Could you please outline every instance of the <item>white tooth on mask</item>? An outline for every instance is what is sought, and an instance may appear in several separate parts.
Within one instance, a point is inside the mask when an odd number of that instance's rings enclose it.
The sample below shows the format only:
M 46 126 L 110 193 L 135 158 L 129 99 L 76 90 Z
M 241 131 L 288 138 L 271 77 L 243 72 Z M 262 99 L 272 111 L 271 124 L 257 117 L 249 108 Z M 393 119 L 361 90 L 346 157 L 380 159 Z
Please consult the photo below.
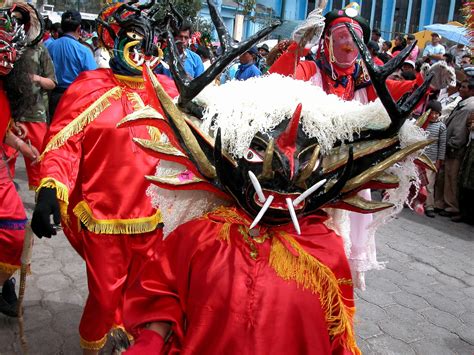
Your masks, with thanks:
M 311 187 L 305 191 L 293 201 L 293 205 L 296 206 L 298 205 L 309 196 L 317 190 L 323 185 L 325 184 L 327 180 L 325 179 L 324 179 L 315 184 Z
M 159 58 L 157 57 L 151 62 L 150 66 L 152 66 L 152 67 L 156 65 L 156 64 L 159 60 Z
M 265 202 L 265 203 L 261 209 L 252 223 L 250 227 L 250 229 L 254 228 L 259 222 L 262 218 L 270 206 L 273 201 L 274 197 L 273 195 L 270 195 Z
M 253 172 L 249 170 L 248 174 L 252 183 L 253 186 L 257 194 L 258 198 L 261 203 L 264 203 L 266 199 L 264 195 L 260 184 L 257 178 Z
M 140 59 L 136 64 L 137 66 L 141 66 L 144 62 L 145 60 L 142 56 Z
M 140 55 L 136 48 L 134 48 L 134 61 L 137 62 L 139 61 L 140 57 Z
M 291 198 L 286 198 L 286 201 L 289 212 L 296 231 L 299 236 L 301 233 L 300 225 L 299 224 L 294 207 Z

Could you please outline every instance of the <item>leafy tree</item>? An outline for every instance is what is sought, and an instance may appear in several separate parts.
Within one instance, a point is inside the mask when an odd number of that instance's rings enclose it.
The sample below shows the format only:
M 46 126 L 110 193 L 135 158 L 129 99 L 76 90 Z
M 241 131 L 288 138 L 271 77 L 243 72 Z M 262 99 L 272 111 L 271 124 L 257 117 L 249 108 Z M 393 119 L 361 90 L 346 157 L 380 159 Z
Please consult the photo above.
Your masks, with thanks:
M 246 16 L 252 13 L 255 9 L 257 4 L 256 0 L 234 0 L 235 4 L 236 2 L 238 6 L 238 9 L 242 14 Z

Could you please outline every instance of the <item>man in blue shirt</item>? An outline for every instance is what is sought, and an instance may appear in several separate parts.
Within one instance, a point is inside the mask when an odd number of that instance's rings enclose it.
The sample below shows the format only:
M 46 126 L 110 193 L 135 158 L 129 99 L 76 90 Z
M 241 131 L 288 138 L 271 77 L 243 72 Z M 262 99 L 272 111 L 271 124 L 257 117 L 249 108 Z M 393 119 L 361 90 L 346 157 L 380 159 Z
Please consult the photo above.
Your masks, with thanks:
M 444 60 L 443 56 L 445 53 L 445 47 L 440 43 L 441 39 L 439 35 L 438 34 L 433 32 L 431 35 L 432 39 L 431 43 L 428 43 L 425 48 L 423 52 L 423 58 L 425 61 L 429 59 L 431 63 L 432 64 L 433 64 L 441 60 Z
M 256 67 L 255 63 L 258 53 L 257 47 L 251 47 L 248 51 L 241 55 L 239 59 L 240 61 L 240 65 L 235 75 L 235 79 L 240 80 L 246 80 L 250 78 L 255 77 L 261 76 L 261 71 Z
M 191 24 L 185 22 L 174 34 L 174 39 L 177 46 L 180 58 L 187 73 L 191 80 L 201 75 L 204 71 L 203 63 L 199 55 L 195 53 L 188 48 L 192 30 Z M 169 69 L 163 67 L 158 73 L 166 75 L 171 78 L 172 75 Z
M 54 64 L 58 84 L 51 94 L 50 105 L 50 113 L 52 117 L 62 95 L 69 86 L 81 72 L 88 70 L 93 70 L 97 68 L 92 52 L 86 47 L 78 41 L 80 36 L 81 22 L 81 17 L 80 13 L 74 10 L 69 10 L 63 13 L 61 21 L 61 27 L 64 33 L 62 37 L 56 40 L 49 45 L 49 51 Z

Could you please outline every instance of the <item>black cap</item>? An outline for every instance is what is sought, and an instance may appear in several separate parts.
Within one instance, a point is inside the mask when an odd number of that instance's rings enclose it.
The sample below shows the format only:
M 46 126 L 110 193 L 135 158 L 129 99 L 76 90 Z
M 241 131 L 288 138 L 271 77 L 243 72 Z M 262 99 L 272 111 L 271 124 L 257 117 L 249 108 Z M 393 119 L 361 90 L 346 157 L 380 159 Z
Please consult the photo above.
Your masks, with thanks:
M 415 40 L 415 38 L 414 34 L 408 34 L 407 37 L 408 40 Z
M 74 10 L 67 10 L 62 14 L 61 19 L 62 22 L 66 20 L 74 21 L 80 23 L 82 20 L 81 14 L 78 11 Z
M 361 26 L 363 33 L 363 38 L 365 43 L 368 43 L 371 34 L 369 22 L 364 18 L 360 16 L 349 16 L 345 10 L 332 10 L 325 15 L 325 31 L 327 30 L 332 22 L 339 18 L 345 17 L 350 18 L 356 22 Z
M 432 109 L 430 110 L 436 112 L 441 113 L 442 111 L 442 106 L 440 102 L 435 100 L 430 100 L 427 105 L 427 109 Z

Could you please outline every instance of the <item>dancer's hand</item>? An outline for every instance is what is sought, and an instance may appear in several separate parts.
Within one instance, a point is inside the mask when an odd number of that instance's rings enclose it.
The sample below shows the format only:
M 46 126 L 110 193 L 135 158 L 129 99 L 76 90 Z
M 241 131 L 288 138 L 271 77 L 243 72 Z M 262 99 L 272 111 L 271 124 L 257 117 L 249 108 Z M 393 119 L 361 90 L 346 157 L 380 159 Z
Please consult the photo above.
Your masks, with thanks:
M 55 224 L 60 224 L 60 218 L 59 203 L 56 196 L 56 188 L 43 188 L 40 189 L 37 197 L 37 201 L 32 218 L 31 227 L 34 233 L 40 238 L 45 237 L 50 239 L 52 235 L 56 235 L 56 231 L 54 227 L 50 222 L 50 215 L 53 215 L 53 220 Z

